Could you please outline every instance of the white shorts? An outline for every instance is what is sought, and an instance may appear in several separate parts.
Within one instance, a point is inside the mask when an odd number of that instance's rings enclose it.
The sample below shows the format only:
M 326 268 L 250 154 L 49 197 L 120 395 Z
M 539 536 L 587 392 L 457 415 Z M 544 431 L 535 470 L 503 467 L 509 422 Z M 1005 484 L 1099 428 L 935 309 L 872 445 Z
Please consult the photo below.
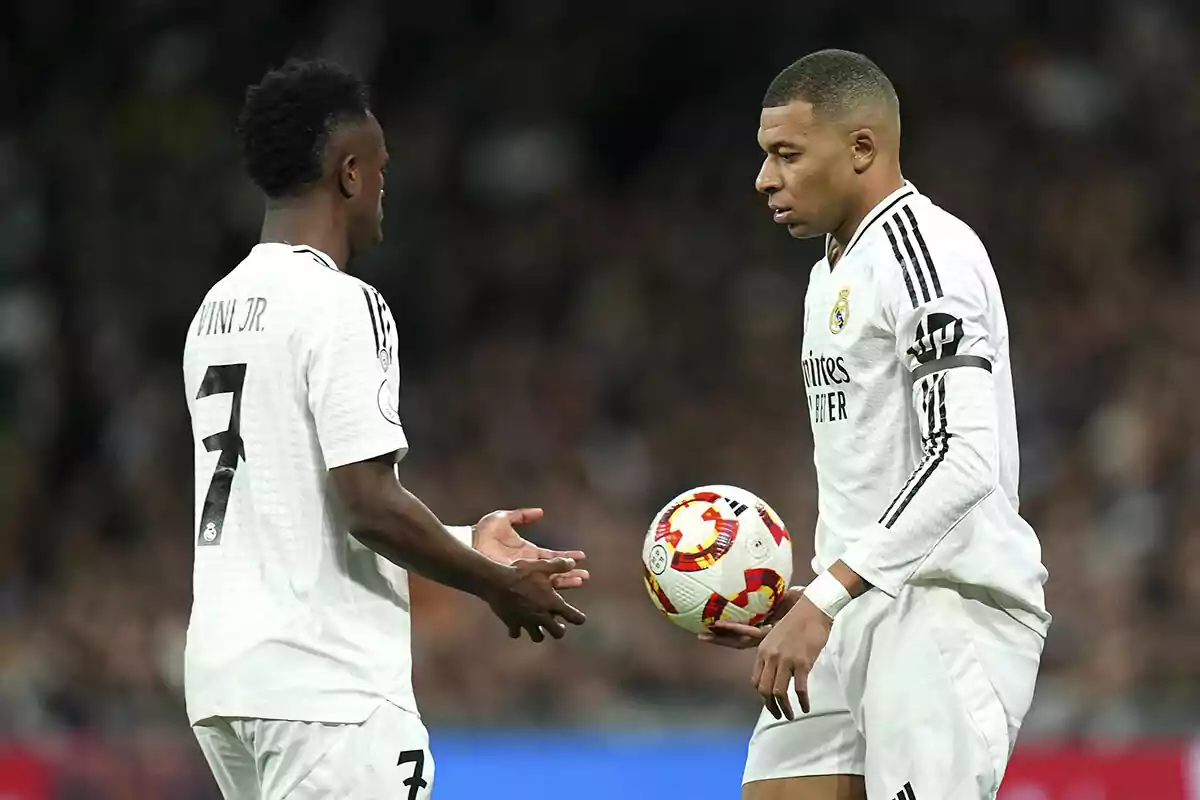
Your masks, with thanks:
M 428 800 L 433 789 L 434 769 L 427 730 L 418 716 L 384 701 L 363 723 L 345 724 L 215 717 L 200 721 L 192 727 L 225 800 L 307 800 L 352 798 L 356 800 Z
M 810 714 L 801 713 L 793 688 L 791 701 L 798 719 L 777 721 L 764 710 L 751 737 L 743 782 L 829 774 L 865 775 L 867 797 L 883 800 L 989 800 L 995 798 L 1020 727 L 1031 702 L 1044 640 L 1040 635 L 1012 618 L 984 590 L 946 586 L 907 586 L 895 600 L 874 590 L 851 603 L 837 616 L 828 644 L 809 675 Z

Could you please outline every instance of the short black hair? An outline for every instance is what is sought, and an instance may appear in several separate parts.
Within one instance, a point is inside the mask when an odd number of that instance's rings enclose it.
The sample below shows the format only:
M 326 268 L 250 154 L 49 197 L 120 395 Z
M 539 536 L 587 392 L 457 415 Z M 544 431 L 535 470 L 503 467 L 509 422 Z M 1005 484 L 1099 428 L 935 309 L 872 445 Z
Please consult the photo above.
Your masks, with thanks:
M 370 111 L 367 87 L 355 74 L 329 61 L 291 59 L 279 68 L 267 72 L 259 83 L 248 87 L 237 125 L 247 172 L 256 185 L 271 199 L 291 195 L 320 178 L 323 170 L 323 154 L 330 135 L 341 123 L 364 120 Z
M 881 69 L 869 58 L 859 53 L 836 49 L 826 49 L 805 55 L 778 74 L 768 88 L 762 102 L 764 108 L 783 106 L 795 100 L 802 100 L 811 103 L 816 113 L 830 118 L 840 118 L 850 111 L 867 103 L 882 103 L 898 115 L 899 103 L 894 86 Z

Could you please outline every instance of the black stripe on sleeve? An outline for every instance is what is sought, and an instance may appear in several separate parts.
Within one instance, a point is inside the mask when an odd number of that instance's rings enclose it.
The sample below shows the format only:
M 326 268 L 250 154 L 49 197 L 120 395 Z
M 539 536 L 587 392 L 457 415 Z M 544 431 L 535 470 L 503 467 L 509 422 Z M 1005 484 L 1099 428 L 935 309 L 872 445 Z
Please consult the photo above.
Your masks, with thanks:
M 907 800 L 916 800 L 915 795 L 912 788 L 911 783 L 906 782 L 904 786 L 904 792 Z
M 932 298 L 921 267 L 921 263 L 910 240 L 907 229 L 898 211 L 893 217 L 894 221 L 902 239 L 921 288 L 922 295 L 926 303 L 930 302 Z
M 883 224 L 883 228 L 891 244 L 896 259 L 902 271 L 912 306 L 914 309 L 919 306 L 918 300 L 907 266 L 899 248 L 897 240 L 889 224 L 885 221 Z
M 935 411 L 940 395 L 939 379 L 934 379 L 930 384 L 930 393 L 926 407 L 927 413 L 927 429 L 931 437 L 936 433 L 937 429 Z
M 386 348 L 389 344 L 391 333 L 391 325 L 389 319 L 390 315 L 386 304 L 378 290 L 372 288 L 371 292 L 375 300 L 376 309 L 380 327 L 381 335 L 381 347 Z
M 888 528 L 892 527 L 929 478 L 944 460 L 947 452 L 950 438 L 947 426 L 947 420 L 945 396 L 945 374 L 935 379 L 929 407 L 930 421 L 932 422 L 935 401 L 938 407 L 939 430 L 934 431 L 931 424 L 927 453 L 918 469 L 920 476 L 891 516 L 883 525 Z
M 988 372 L 992 372 L 992 363 L 985 357 L 969 355 L 957 355 L 944 357 L 920 366 L 912 372 L 913 379 L 918 380 L 932 373 L 962 367 L 976 367 L 981 368 Z
M 367 304 L 374 336 L 375 346 L 375 352 L 378 353 L 382 348 L 379 325 L 376 319 L 376 307 L 369 290 L 366 286 L 362 286 L 362 291 Z
M 881 525 L 889 518 L 898 502 L 907 495 L 910 487 L 920 473 L 920 469 L 916 469 L 909 476 L 904 485 L 878 520 Z M 933 430 L 932 404 L 930 397 L 930 381 L 921 381 L 922 395 L 922 407 L 930 411 L 928 429 Z
M 938 274 L 920 229 L 915 215 L 909 206 L 905 205 L 903 209 L 911 224 L 915 236 L 921 251 L 923 255 L 934 286 L 935 292 L 937 297 L 943 297 L 943 293 Z

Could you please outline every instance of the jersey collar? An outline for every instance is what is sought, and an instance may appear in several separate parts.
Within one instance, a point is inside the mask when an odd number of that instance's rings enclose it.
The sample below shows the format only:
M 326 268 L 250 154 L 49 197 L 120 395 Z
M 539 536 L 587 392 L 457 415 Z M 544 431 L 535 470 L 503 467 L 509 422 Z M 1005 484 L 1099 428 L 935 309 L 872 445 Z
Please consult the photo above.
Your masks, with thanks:
M 293 253 L 308 256 L 316 263 L 326 268 L 337 272 L 341 271 L 331 257 L 322 251 L 307 245 L 295 245 L 285 242 L 274 241 L 276 242 L 261 242 L 255 245 L 253 249 L 275 249 L 279 251 L 286 250 Z
M 334 271 L 340 271 L 333 259 L 323 252 L 307 245 L 296 245 L 291 247 L 292 251 L 298 253 L 307 254 L 326 267 Z
M 847 246 L 841 254 L 838 263 L 842 262 L 862 237 L 873 225 L 880 218 L 901 201 L 912 197 L 919 196 L 919 192 L 911 182 L 905 180 L 902 186 L 887 196 L 872 208 L 860 223 Z M 830 248 L 833 240 L 831 235 L 827 234 L 825 244 L 825 258 L 831 270 L 834 266 L 830 258 Z

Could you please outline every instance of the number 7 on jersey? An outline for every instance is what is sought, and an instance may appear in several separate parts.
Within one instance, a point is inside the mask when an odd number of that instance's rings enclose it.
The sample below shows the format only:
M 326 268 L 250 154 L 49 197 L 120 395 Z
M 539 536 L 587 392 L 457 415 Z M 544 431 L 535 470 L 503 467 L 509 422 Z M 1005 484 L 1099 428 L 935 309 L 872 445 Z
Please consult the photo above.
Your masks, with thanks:
M 213 395 L 229 393 L 233 395 L 229 422 L 226 430 L 211 435 L 202 440 L 207 452 L 219 450 L 220 454 L 207 492 L 201 516 L 197 541 L 197 546 L 210 546 L 219 545 L 233 479 L 240 459 L 245 460 L 244 443 L 240 435 L 240 407 L 247 365 L 243 363 L 209 366 L 196 396 L 197 400 Z

